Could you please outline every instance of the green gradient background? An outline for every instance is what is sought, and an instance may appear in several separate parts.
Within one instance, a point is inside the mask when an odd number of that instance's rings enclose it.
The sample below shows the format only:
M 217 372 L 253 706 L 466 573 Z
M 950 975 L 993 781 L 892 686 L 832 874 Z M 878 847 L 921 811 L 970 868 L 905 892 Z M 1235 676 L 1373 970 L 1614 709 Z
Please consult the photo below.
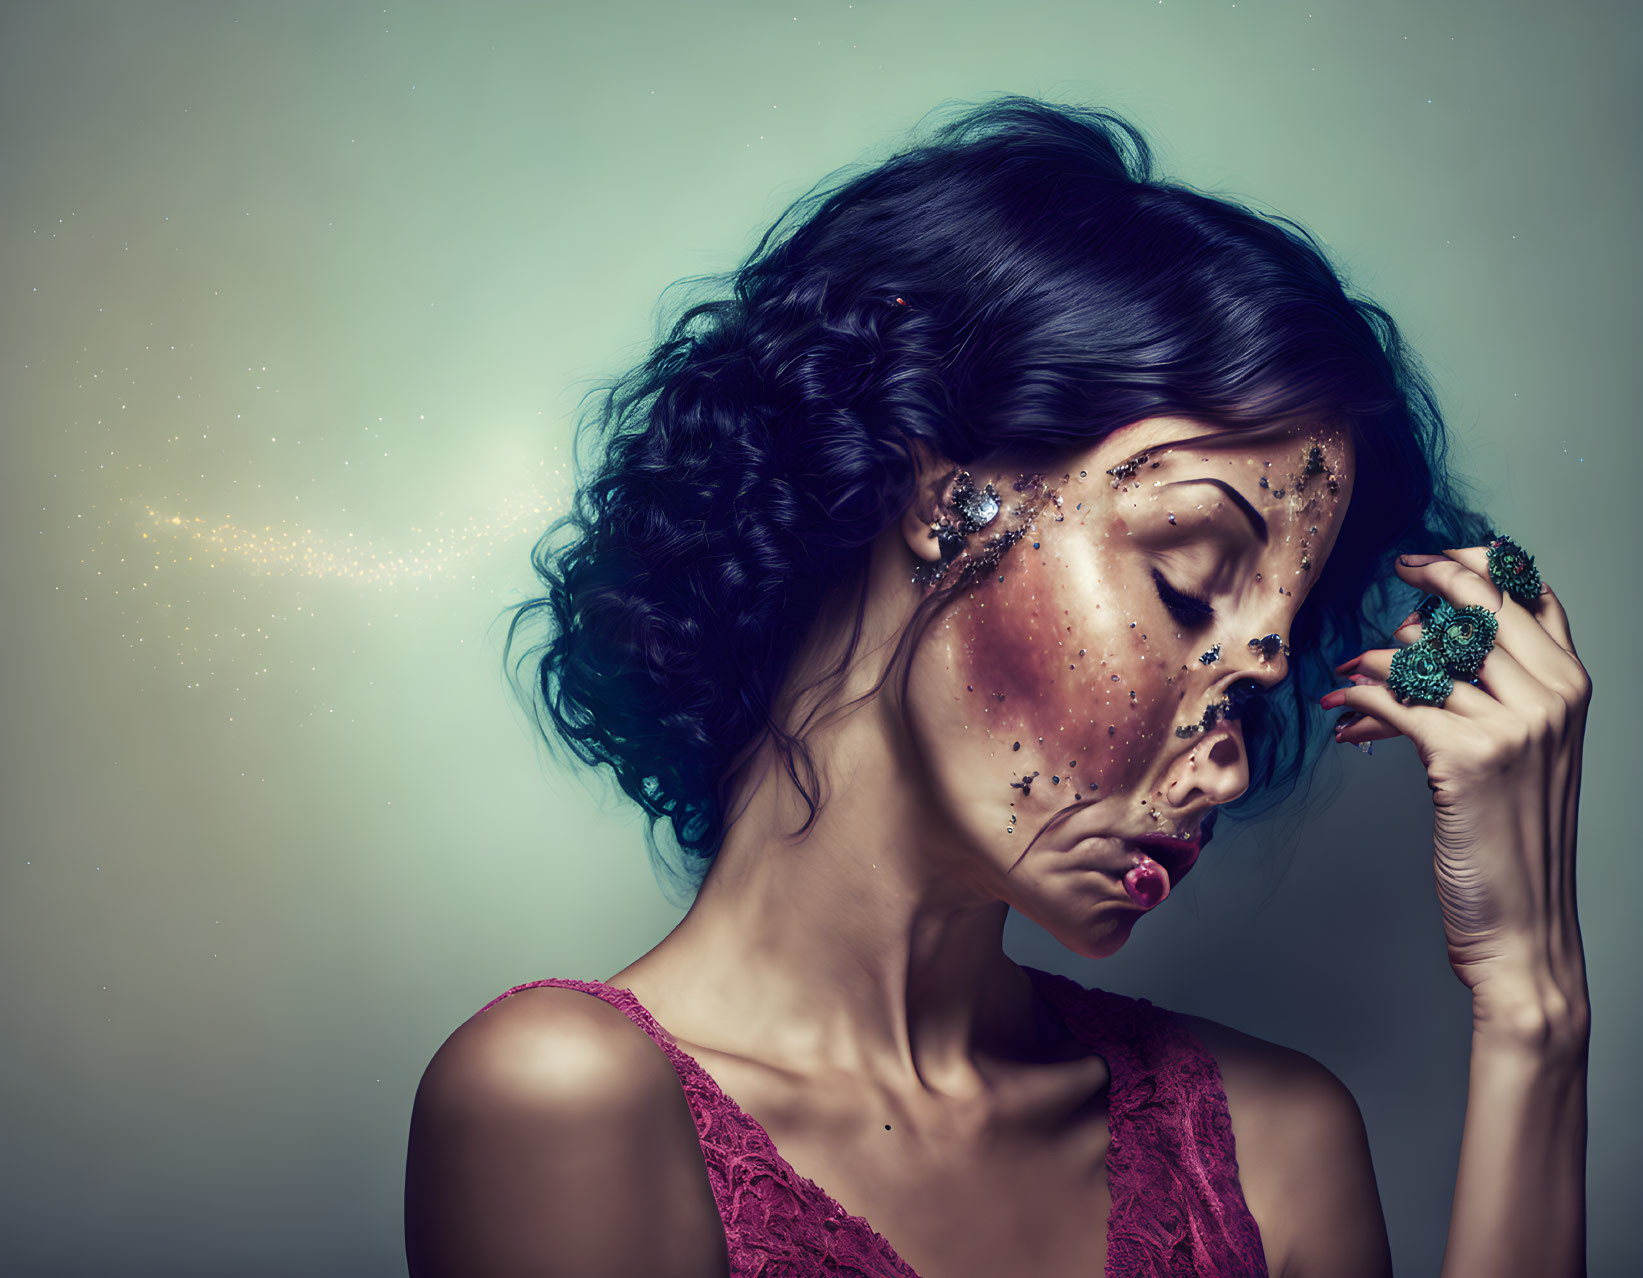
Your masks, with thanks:
M 1355 282 L 1390 307 L 1432 366 L 1467 469 L 1499 524 L 1528 544 L 1567 607 L 1597 690 L 1587 741 L 1580 888 L 1596 1021 L 1591 1058 L 1591 1274 L 1628 1270 L 1640 1161 L 1633 1064 L 1643 1049 L 1637 994 L 1636 681 L 1641 23 L 1634 5 L 1485 3 L 866 3 L 633 3 L 538 6 L 7 4 L 0 19 L 4 560 L 0 1055 L 0 1272 L 34 1275 L 385 1275 L 403 1272 L 399 1215 L 405 1129 L 419 1071 L 450 1029 L 507 986 L 546 975 L 605 977 L 649 947 L 681 916 L 651 880 L 636 814 L 596 783 L 547 768 L 499 675 L 501 609 L 530 590 L 530 541 L 566 496 L 569 425 L 578 394 L 640 353 L 664 284 L 731 264 L 786 202 L 837 166 L 877 156 L 937 103 L 1009 91 L 1119 108 L 1149 131 L 1169 172 L 1290 215 L 1322 235 Z M 1189 885 L 1106 964 L 1078 961 L 1018 917 L 1008 935 L 1017 958 L 1223 1021 L 1315 1054 L 1354 1089 L 1368 1122 L 1399 1273 L 1438 1272 L 1465 1103 L 1468 1001 L 1446 964 L 1430 872 L 1430 803 L 1413 750 L 1398 742 L 1330 758 L 1285 874 L 1262 833 L 1221 840 Z M 145 524 L 144 507 L 415 563 L 426 529 L 440 528 L 465 554 L 422 576 L 260 571 Z M 496 509 L 539 501 L 542 517 L 493 528 Z

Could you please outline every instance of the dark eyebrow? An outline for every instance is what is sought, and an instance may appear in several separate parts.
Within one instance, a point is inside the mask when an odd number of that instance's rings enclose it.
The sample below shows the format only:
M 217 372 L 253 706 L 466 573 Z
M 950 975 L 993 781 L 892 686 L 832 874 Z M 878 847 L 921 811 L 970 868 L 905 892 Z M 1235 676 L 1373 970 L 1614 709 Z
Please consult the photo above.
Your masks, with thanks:
M 1266 544 L 1269 538 L 1269 531 L 1265 520 L 1249 502 L 1245 496 L 1229 483 L 1221 479 L 1207 476 L 1202 478 L 1175 481 L 1161 486 L 1172 486 L 1176 484 L 1205 483 L 1212 484 L 1224 490 L 1232 499 L 1236 507 L 1248 520 L 1260 542 Z

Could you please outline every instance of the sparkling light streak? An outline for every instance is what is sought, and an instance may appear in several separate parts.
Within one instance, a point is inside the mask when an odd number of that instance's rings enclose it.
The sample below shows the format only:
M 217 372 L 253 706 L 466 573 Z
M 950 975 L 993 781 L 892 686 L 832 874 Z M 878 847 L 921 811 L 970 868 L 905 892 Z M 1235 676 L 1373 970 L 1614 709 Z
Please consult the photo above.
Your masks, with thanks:
M 488 558 L 498 548 L 526 535 L 539 536 L 553 516 L 553 503 L 539 493 L 506 497 L 487 515 L 444 528 L 409 527 L 405 539 L 392 543 L 357 537 L 353 532 L 325 533 L 284 523 L 247 526 L 228 516 L 214 519 L 145 503 L 137 528 L 149 554 L 168 554 L 174 565 L 224 566 L 263 576 L 278 575 L 341 580 L 361 585 L 388 586 L 453 579 L 476 558 Z

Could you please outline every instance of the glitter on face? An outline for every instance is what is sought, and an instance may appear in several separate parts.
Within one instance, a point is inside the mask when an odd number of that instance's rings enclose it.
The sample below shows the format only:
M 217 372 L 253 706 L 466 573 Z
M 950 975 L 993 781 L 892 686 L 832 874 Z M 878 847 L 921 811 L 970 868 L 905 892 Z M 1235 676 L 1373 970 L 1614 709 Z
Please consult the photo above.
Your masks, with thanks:
M 1198 723 L 1176 726 L 1175 731 L 1176 736 L 1184 738 L 1193 736 L 1210 730 L 1222 719 L 1235 717 L 1235 706 L 1231 698 L 1225 698 L 1205 707 Z
M 1113 476 L 1112 488 L 1120 489 L 1149 458 L 1149 453 L 1141 453 L 1107 470 L 1106 473 Z
M 998 524 L 972 537 L 935 575 L 958 591 L 917 647 L 908 676 L 909 728 L 955 820 L 1014 836 L 1000 848 L 998 872 L 1017 884 L 1014 903 L 1041 922 L 1070 908 L 1066 894 L 1097 892 L 1088 848 L 1142 833 L 1191 834 L 1211 808 L 1231 801 L 1248 787 L 1248 767 L 1237 722 L 1247 698 L 1270 690 L 1288 671 L 1290 626 L 1338 532 L 1350 492 L 1350 442 L 1344 431 L 1289 425 L 1242 433 L 1179 417 L 1135 423 L 1044 473 L 974 475 L 974 492 L 1011 490 L 1022 498 L 1000 506 Z M 1002 754 L 1017 766 L 994 790 L 984 780 Z

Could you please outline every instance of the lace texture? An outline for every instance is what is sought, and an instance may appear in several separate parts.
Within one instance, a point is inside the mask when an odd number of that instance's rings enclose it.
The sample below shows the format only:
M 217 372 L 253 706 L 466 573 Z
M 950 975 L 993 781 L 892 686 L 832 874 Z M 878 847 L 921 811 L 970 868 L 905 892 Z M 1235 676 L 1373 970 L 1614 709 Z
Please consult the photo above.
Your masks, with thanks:
M 1213 1058 L 1185 1025 L 1149 1001 L 1085 987 L 1065 976 L 1024 967 L 1069 1029 L 1107 1061 L 1111 1072 L 1108 1170 L 1111 1205 L 1105 1278 L 1268 1278 L 1259 1231 L 1239 1188 L 1233 1137 L 1221 1078 Z M 785 1161 L 770 1137 L 657 1022 L 629 990 L 595 981 L 555 977 L 516 986 L 486 1004 L 482 1011 L 520 990 L 544 986 L 579 989 L 617 1007 L 652 1038 L 670 1058 L 689 1103 L 727 1242 L 730 1278 L 920 1278 L 883 1236 Z
M 1071 1030 L 1107 1060 L 1110 1070 L 1108 1178 L 1111 1201 L 1105 1278 L 1268 1278 L 1260 1232 L 1241 1191 L 1229 1112 L 1218 1065 L 1196 1035 L 1171 1012 L 1142 999 L 1085 987 L 1067 977 L 1027 967 L 1040 988 Z

